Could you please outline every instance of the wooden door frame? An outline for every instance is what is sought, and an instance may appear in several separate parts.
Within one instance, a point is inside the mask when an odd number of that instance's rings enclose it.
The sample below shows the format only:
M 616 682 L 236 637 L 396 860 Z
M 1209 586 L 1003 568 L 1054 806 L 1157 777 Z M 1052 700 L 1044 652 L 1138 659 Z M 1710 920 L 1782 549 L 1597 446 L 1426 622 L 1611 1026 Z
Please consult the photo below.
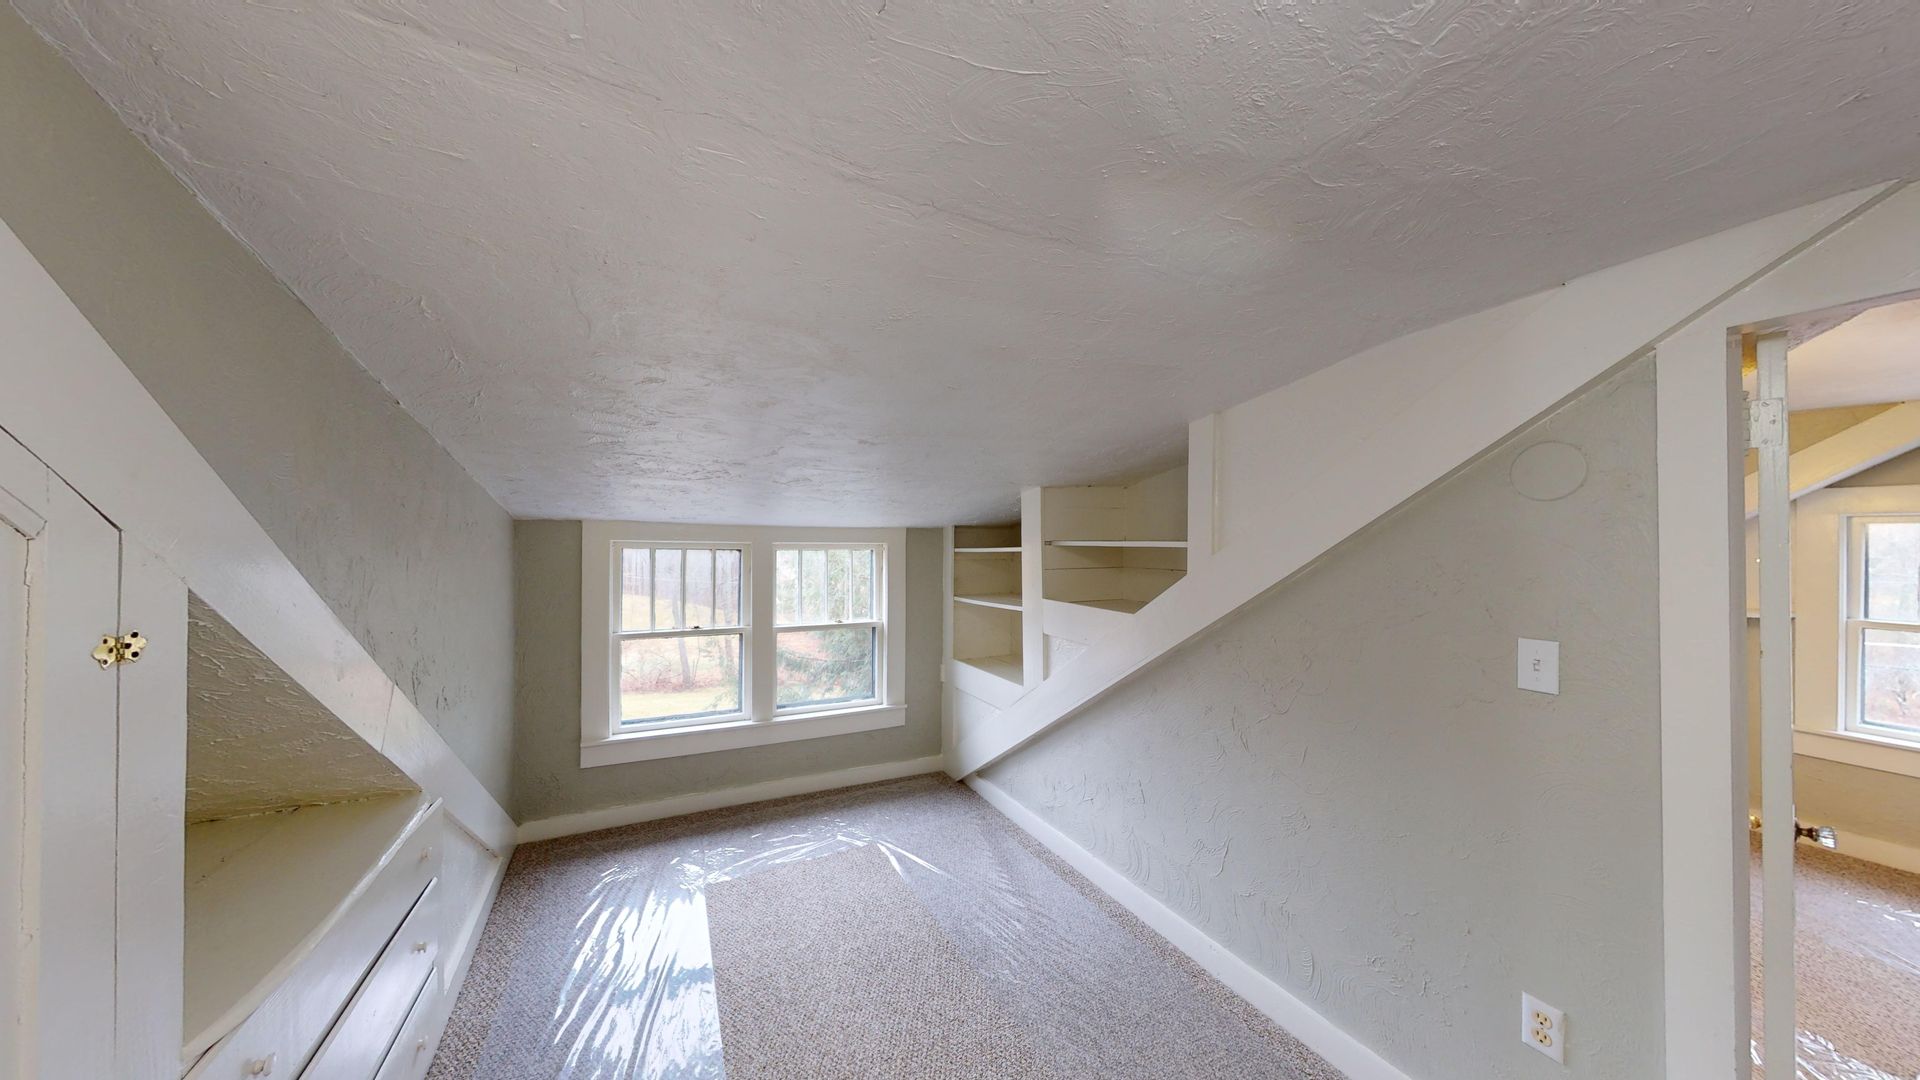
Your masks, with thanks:
M 1745 1080 L 1751 1076 L 1748 935 L 1749 908 L 1745 586 L 1744 437 L 1741 415 L 1739 334 L 1764 333 L 1805 324 L 1807 315 L 1920 295 L 1920 187 L 1902 184 L 1885 187 L 1834 226 L 1810 238 L 1786 259 L 1703 311 L 1657 345 L 1657 491 L 1659 527 L 1666 1075 L 1674 1080 Z

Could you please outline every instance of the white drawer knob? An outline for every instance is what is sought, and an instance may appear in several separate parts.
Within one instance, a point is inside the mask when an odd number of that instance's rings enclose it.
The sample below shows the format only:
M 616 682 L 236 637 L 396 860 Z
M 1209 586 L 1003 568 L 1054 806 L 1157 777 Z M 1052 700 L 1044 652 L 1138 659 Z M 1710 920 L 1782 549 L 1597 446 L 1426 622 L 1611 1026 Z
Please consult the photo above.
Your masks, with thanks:
M 270 1054 L 264 1058 L 256 1059 L 247 1062 L 245 1066 L 245 1075 L 252 1077 L 263 1077 L 271 1075 L 277 1055 Z
M 421 854 L 419 857 L 420 861 L 426 861 L 431 858 L 433 851 L 433 847 L 429 846 L 422 850 Z
M 413 944 L 412 951 L 415 953 L 423 953 L 427 951 L 428 947 L 428 943 L 424 941 L 420 941 Z

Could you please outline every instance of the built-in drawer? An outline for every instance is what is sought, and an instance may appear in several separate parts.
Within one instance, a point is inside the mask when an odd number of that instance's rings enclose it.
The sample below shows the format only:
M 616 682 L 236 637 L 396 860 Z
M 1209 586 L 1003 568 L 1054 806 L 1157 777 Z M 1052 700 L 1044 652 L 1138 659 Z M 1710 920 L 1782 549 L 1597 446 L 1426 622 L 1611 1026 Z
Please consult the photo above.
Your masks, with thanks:
M 373 1080 L 436 963 L 441 932 L 439 895 L 434 884 L 430 884 L 368 974 L 301 1076 L 301 1080 Z
M 441 834 L 436 813 L 417 826 L 312 949 L 246 1019 L 208 1051 L 187 1072 L 187 1080 L 285 1080 L 299 1075 L 360 985 L 439 873 Z M 436 930 L 432 948 L 435 953 L 440 937 Z
M 434 1020 L 441 997 L 440 974 L 437 968 L 431 971 L 409 1010 L 407 1018 L 374 1080 L 421 1080 L 431 1064 L 429 1046 L 433 1039 L 429 1029 Z

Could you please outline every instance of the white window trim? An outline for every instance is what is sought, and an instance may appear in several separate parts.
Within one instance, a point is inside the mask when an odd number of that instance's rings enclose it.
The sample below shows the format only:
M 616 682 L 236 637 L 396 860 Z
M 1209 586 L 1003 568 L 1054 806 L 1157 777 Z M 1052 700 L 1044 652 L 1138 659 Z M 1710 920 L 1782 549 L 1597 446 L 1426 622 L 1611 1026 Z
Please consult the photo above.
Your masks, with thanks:
M 588 521 L 582 525 L 581 620 L 581 764 L 583 768 L 728 750 L 895 727 L 905 724 L 905 660 L 907 652 L 905 609 L 906 533 L 901 529 L 845 529 L 683 525 Z M 745 551 L 742 598 L 746 616 L 742 642 L 745 715 L 680 722 L 619 732 L 612 708 L 615 551 L 622 544 L 742 547 Z M 879 634 L 881 698 L 875 703 L 802 709 L 775 709 L 774 561 L 776 546 L 872 546 L 882 550 L 881 603 L 885 616 Z
M 1856 582 L 1851 521 L 1860 516 L 1913 516 L 1920 513 L 1920 485 L 1890 485 L 1870 487 L 1829 488 L 1803 496 L 1795 502 L 1793 536 L 1794 677 L 1793 712 L 1795 753 L 1920 779 L 1920 743 L 1851 729 L 1847 719 L 1854 698 L 1846 677 L 1850 653 L 1847 631 L 1851 592 Z

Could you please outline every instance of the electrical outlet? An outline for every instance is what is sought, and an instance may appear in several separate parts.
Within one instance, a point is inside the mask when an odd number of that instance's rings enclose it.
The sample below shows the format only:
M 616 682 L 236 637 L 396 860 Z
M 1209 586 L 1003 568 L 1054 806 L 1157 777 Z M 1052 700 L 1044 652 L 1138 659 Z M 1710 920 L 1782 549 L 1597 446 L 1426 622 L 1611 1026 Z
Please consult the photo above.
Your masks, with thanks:
M 1529 1046 L 1559 1063 L 1565 1064 L 1566 1023 L 1563 1013 L 1558 1009 L 1541 1001 L 1530 994 L 1522 992 L 1522 1013 L 1521 1040 Z

